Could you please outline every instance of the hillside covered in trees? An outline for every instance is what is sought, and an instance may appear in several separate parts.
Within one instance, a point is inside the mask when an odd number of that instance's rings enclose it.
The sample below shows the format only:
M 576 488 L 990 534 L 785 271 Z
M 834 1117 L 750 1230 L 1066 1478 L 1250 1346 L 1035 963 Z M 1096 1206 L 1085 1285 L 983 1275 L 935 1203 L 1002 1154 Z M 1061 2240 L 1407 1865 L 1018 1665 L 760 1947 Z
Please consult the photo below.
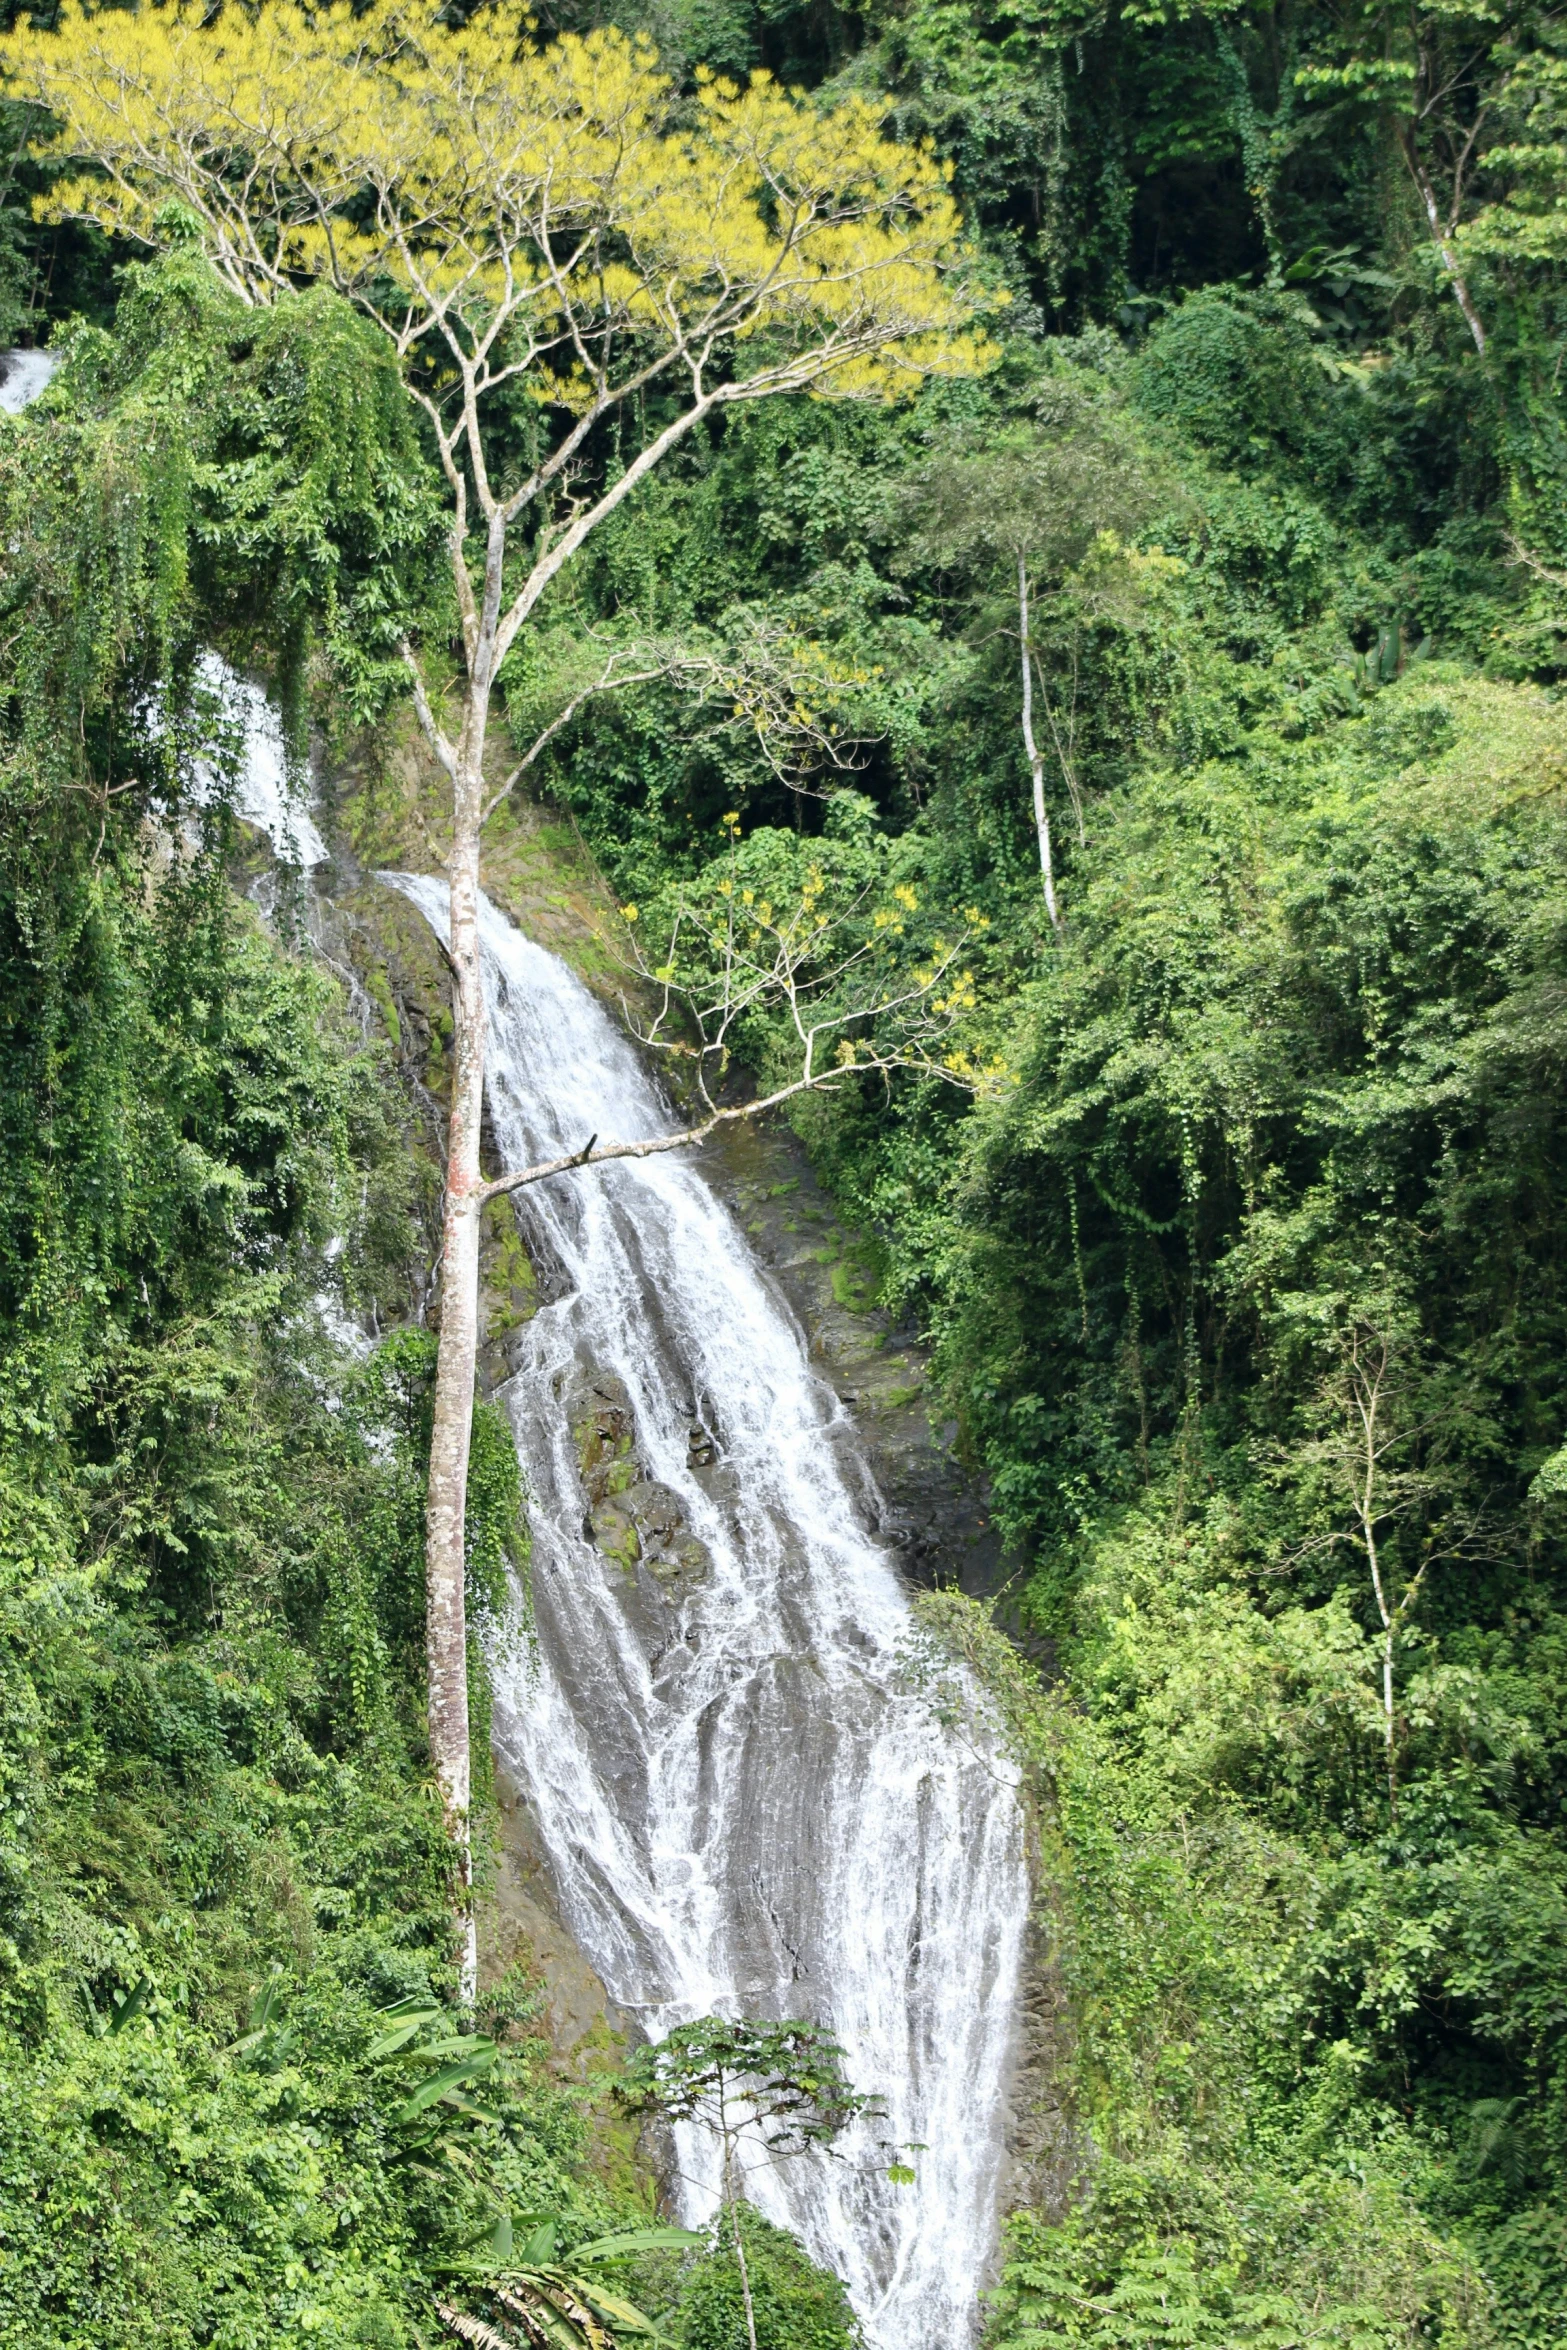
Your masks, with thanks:
M 631 0 L 615 13 L 548 7 L 519 38 L 652 76 L 678 140 L 758 73 L 799 94 L 799 121 L 869 123 L 957 204 L 939 363 L 785 381 L 789 328 L 762 310 L 714 343 L 714 382 L 781 368 L 776 394 L 701 411 L 620 497 L 682 397 L 657 375 L 593 416 L 496 574 L 544 583 L 494 676 L 495 731 L 532 761 L 514 787 L 569 816 L 623 910 L 613 942 L 648 1000 L 710 1001 L 739 921 L 789 938 L 788 975 L 839 1011 L 848 1048 L 787 1113 L 859 1240 L 866 1289 L 929 1340 L 933 1412 L 988 1490 L 1010 1576 L 994 1613 L 943 1589 L 921 1599 L 911 1665 L 1026 1774 L 1055 2149 L 1010 2217 L 983 2312 L 985 2343 L 1536 2350 L 1567 2340 L 1567 752 L 1567 21 L 1543 5 L 972 7 L 964 0 Z M 407 355 L 291 224 L 244 276 L 198 203 L 68 156 L 29 60 L 62 33 L 48 10 L 6 18 L 0 337 L 60 355 L 48 389 L 0 427 L 0 1610 L 0 2343 L 30 2350 L 430 2344 L 499 2260 L 584 2256 L 603 2293 L 690 2350 L 740 2350 L 748 2317 L 730 2244 L 614 2243 L 654 2222 L 654 2183 L 609 2081 L 551 2067 L 531 1981 L 503 1975 L 469 2012 L 426 1714 L 425 1565 L 440 1185 L 431 1144 L 460 1058 L 436 1038 L 415 1086 L 392 1000 L 354 996 L 281 891 L 263 923 L 205 648 L 270 684 L 300 766 L 381 788 L 409 739 L 408 637 L 453 709 L 476 622 L 452 587 L 438 359 Z M 465 1542 L 478 1907 L 494 1872 L 485 1654 L 525 1568 L 524 1497 L 504 1419 L 473 1409 Z M 471 428 L 496 483 L 519 483 L 592 407 L 595 352 L 522 369 Z M 750 2217 L 757 2350 L 830 2350 L 855 2334 L 839 2284 Z M 760 987 L 725 1028 L 714 1098 L 732 1107 L 798 1073 L 788 994 Z M 206 171 L 236 185 L 244 141 L 206 126 Z M 938 1005 L 940 1034 L 886 1028 L 893 1000 Z M 356 182 L 330 219 L 368 240 L 375 203 Z M 546 562 L 597 499 L 603 516 L 568 566 Z M 435 794 L 416 814 L 433 863 L 450 825 Z M 874 1001 L 841 995 L 854 956 L 883 973 Z M 555 2301 L 550 2342 L 594 2339 Z

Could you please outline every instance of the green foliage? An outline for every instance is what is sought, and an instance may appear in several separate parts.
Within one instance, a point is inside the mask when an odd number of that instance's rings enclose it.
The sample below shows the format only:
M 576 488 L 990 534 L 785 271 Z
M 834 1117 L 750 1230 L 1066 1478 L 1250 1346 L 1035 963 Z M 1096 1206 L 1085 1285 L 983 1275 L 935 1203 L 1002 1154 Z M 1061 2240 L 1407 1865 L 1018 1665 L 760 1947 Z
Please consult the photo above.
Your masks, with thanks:
M 154 334 L 145 303 L 181 301 L 177 266 L 126 305 L 144 360 L 84 329 L 46 412 L 13 429 L 0 460 L 12 545 L 3 587 L 13 635 L 0 761 L 4 1175 L 0 1187 L 0 1585 L 5 1687 L 0 1868 L 1 2340 L 32 2345 L 410 2344 L 441 2274 L 512 2205 L 553 2208 L 575 2235 L 609 2215 L 583 2177 L 584 2123 L 522 2046 L 505 2050 L 453 2021 L 449 1863 L 423 1733 L 423 1481 L 429 1341 L 403 1332 L 361 1364 L 334 1337 L 345 1313 L 403 1314 L 418 1243 L 406 1106 L 324 970 L 269 939 L 224 875 L 228 821 L 194 774 L 208 724 L 181 664 L 229 556 L 209 536 L 201 436 L 216 360 L 166 309 Z M 474 1575 L 492 1602 L 518 1519 L 515 1455 L 481 1419 Z M 165 690 L 170 721 L 147 728 L 147 686 Z
M 829 2143 L 856 2117 L 871 2109 L 873 2102 L 852 2089 L 844 2072 L 842 2048 L 824 2028 L 797 2021 L 770 2023 L 708 2017 L 673 2029 L 663 2040 L 637 2048 L 626 2066 L 622 2093 L 632 2111 L 674 2122 L 696 2122 L 728 2141 L 751 2136 L 776 2159 Z
M 251 311 L 226 293 L 197 251 L 177 248 L 162 263 L 129 271 L 112 335 L 78 321 L 63 338 L 60 374 L 23 421 L 7 424 L 1 472 L 9 545 L 3 596 L 16 625 L 9 679 L 18 730 L 40 779 L 69 780 L 88 796 L 189 792 L 188 659 L 196 632 L 272 663 L 295 710 L 307 651 L 319 644 L 358 714 L 378 706 L 397 662 L 396 646 L 429 583 L 439 517 L 404 393 L 381 340 L 340 301 L 316 294 Z M 148 741 L 148 716 L 156 703 L 174 723 Z M 64 738 L 49 720 L 64 705 L 76 721 Z
M 792 2238 L 747 2205 L 740 2206 L 738 2220 L 743 2237 L 755 2319 L 758 2350 L 853 2350 L 861 2336 L 840 2281 L 813 2265 Z M 684 2350 L 745 2350 L 747 2334 L 738 2263 L 725 2224 L 705 2257 L 689 2265 L 667 2325 Z
M 1157 2339 L 1141 2309 L 1164 2262 L 1188 2263 L 1193 2338 L 1286 2339 L 1279 2229 L 1319 2260 L 1345 2339 L 1469 2338 L 1489 2299 L 1456 2243 L 1487 2273 L 1506 2244 L 1540 2242 L 1561 2138 L 1560 1798 L 1556 1785 L 1560 1528 L 1529 1484 L 1556 1440 L 1558 1390 L 1555 1015 L 1562 917 L 1558 723 L 1552 703 L 1427 666 L 1318 738 L 1254 735 L 1246 759 L 1130 792 L 1081 865 L 1076 935 L 1021 999 L 1014 1093 L 973 1122 L 950 1223 L 927 1242 L 947 1376 L 1006 1513 L 1035 1549 L 1026 1603 L 1086 1712 L 1056 1714 L 1047 1751 L 1079 2108 L 1094 2187 L 1085 2216 L 1023 2242 L 1007 2339 L 1078 2324 L 1086 2340 Z M 1375 1329 L 1385 1355 L 1375 1536 L 1394 1623 L 1392 1717 L 1381 1713 L 1379 1622 L 1355 1497 L 1365 1430 L 1342 1372 L 1347 1332 Z M 1334 2214 L 1347 2162 L 1373 2205 Z M 1383 1738 L 1400 1786 L 1390 1813 Z
M 943 1713 L 973 1706 L 956 1645 L 1031 1775 L 1043 1841 L 1072 2192 L 1012 2223 L 996 2343 L 1555 2343 L 1567 2294 L 1564 1438 L 1562 682 L 1567 670 L 1560 23 L 1547 11 L 875 6 L 867 8 L 622 5 L 688 86 L 697 63 L 882 91 L 899 126 L 936 140 L 1010 306 L 1011 340 L 992 376 L 886 412 L 790 401 L 699 434 L 607 527 L 504 686 L 524 743 L 633 636 L 816 683 L 853 771 L 768 756 L 746 706 L 667 678 L 586 703 L 538 763 L 653 938 L 683 903 L 721 933 L 734 898 L 903 908 L 885 968 L 916 973 L 954 935 L 974 976 L 960 1049 L 1009 1075 L 984 1105 L 910 1076 L 805 1104 L 798 1121 L 881 1267 L 884 1302 L 925 1319 L 944 1399 L 1014 1548 L 1014 1598 L 1051 1688 L 955 1600 L 933 1601 L 914 1678 Z M 5 695 L 0 788 L 0 1678 L 3 2339 L 36 2344 L 400 2339 L 436 2288 L 516 2334 L 485 2288 L 557 2212 L 533 2273 L 582 2274 L 581 2122 L 512 2055 L 434 2054 L 448 1975 L 441 1854 L 418 1735 L 425 1335 L 404 1331 L 357 1368 L 336 1357 L 310 1303 L 322 1288 L 399 1319 L 416 1202 L 399 1107 L 318 975 L 275 952 L 224 886 L 225 815 L 196 772 L 225 763 L 191 658 L 209 640 L 278 674 L 295 728 L 379 708 L 407 620 L 439 633 L 427 452 L 378 346 L 321 294 L 242 313 L 185 252 L 113 281 L 101 245 L 31 221 L 29 165 L 0 163 L 0 318 L 61 321 L 62 375 L 28 421 L 0 424 Z M 739 2267 L 727 2232 L 699 2258 L 648 2249 L 606 2272 L 695 2350 L 746 2339 Z M 520 1557 L 514 1450 L 483 1410 L 475 1419 L 469 1598 L 494 1638 Z M 841 2292 L 742 2206 L 759 2342 L 851 2341 Z M 1044 923 L 1018 719 L 1015 563 L 1030 562 L 1036 682 L 1067 937 Z M 1355 1444 L 1366 1362 L 1377 1372 L 1376 1597 Z M 1424 169 L 1488 336 L 1482 362 L 1429 229 Z M 661 415 L 656 394 L 581 463 L 603 480 Z M 492 433 L 494 479 L 521 478 L 536 424 L 522 408 Z M 765 1080 L 789 1041 L 761 1010 L 728 1043 Z M 430 2180 L 409 2141 L 450 2122 L 461 2163 Z M 399 2051 L 371 2052 L 399 2001 L 424 2021 Z M 484 2067 L 397 2120 L 442 2064 Z
M 1143 1534 L 1146 1574 L 1126 1597 L 1117 1632 L 1144 1660 L 1152 1687 L 1133 1693 L 1121 1667 L 1089 1710 L 1044 1687 L 974 1604 L 951 1592 L 922 1600 L 913 1678 L 942 1713 L 968 1715 L 970 1734 L 998 1736 L 1024 1765 L 1041 1811 L 1054 1967 L 1073 2020 L 1068 2059 L 1080 2168 L 1075 2205 L 1064 2219 L 1024 2213 L 1013 2220 L 994 2316 L 995 2339 L 1010 2346 L 1063 2339 L 1104 2346 L 1183 2340 L 1287 2345 L 1307 2337 L 1354 2344 L 1490 2341 L 1491 2294 L 1479 2264 L 1420 2209 L 1440 2192 L 1441 2160 L 1393 2092 L 1379 2099 L 1361 2018 L 1339 2037 L 1320 2004 L 1323 1973 L 1341 1950 L 1346 1909 L 1318 1855 L 1238 1795 L 1235 1763 L 1265 1717 L 1277 1751 L 1335 1741 L 1334 1706 L 1347 1700 L 1354 1733 L 1353 1631 L 1282 1635 L 1262 1665 L 1268 1634 L 1194 1565 L 1177 1592 L 1158 1573 L 1158 1537 Z M 1371 1872 L 1354 1871 L 1358 1896 L 1374 1895 Z
M 88 960 L 71 941 L 69 1045 L 44 1061 L 52 1118 L 38 1122 L 34 1059 L 60 978 L 14 929 L 8 1100 L 14 1209 L 2 1323 L 9 1404 L 0 1459 L 0 1525 L 7 1687 L 0 1995 L 7 2259 L 0 2277 L 0 2339 L 38 2343 L 402 2342 L 437 2263 L 509 2199 L 575 2208 L 581 2120 L 521 2059 L 468 2035 L 462 2077 L 430 2064 L 451 1975 L 447 1861 L 422 1738 L 422 1349 L 395 1339 L 358 1372 L 318 1324 L 317 1294 L 346 1279 L 348 1301 L 397 1293 L 408 1246 L 403 1116 L 318 973 L 283 959 L 209 875 L 187 923 L 185 879 L 116 891 L 112 869 L 96 883 L 103 918 Z M 480 1537 L 499 1545 L 516 1518 L 515 1480 L 498 1477 Z M 378 2011 L 402 1998 L 423 2035 L 396 2063 Z

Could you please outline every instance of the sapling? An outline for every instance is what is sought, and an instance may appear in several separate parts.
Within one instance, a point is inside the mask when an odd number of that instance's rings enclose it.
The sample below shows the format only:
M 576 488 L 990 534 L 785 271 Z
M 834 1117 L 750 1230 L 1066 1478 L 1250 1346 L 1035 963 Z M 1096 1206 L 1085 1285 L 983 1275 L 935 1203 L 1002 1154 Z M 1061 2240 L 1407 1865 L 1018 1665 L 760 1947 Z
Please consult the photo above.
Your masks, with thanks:
M 710 2016 L 675 2029 L 663 2040 L 638 2050 L 628 2067 L 621 2095 L 632 2111 L 673 2124 L 695 2124 L 716 2142 L 720 2160 L 720 2233 L 726 2221 L 732 2238 L 744 2306 L 749 2350 L 758 2350 L 754 2303 L 739 2210 L 744 2194 L 747 2149 L 754 2167 L 766 2167 L 832 2143 L 853 2119 L 880 2111 L 878 2102 L 853 2090 L 843 2069 L 843 2050 L 827 2031 L 805 2022 L 734 2022 Z

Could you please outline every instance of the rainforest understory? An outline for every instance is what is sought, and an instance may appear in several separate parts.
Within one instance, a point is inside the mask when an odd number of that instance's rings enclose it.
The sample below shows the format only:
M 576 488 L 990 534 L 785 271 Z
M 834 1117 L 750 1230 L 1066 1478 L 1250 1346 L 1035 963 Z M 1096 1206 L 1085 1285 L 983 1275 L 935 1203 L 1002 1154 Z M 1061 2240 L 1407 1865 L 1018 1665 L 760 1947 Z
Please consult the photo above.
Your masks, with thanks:
M 978 1706 L 1025 1771 L 1070 2179 L 1009 2216 L 984 2343 L 1542 2350 L 1567 2341 L 1567 301 L 1567 21 L 1547 7 L 977 9 L 963 0 L 630 0 L 610 17 L 544 10 L 539 40 L 607 23 L 651 40 L 683 103 L 707 69 L 873 105 L 949 163 L 983 291 L 983 361 L 896 399 L 787 396 L 699 423 L 555 580 L 497 685 L 526 795 L 607 880 L 598 979 L 650 1017 L 662 986 L 717 970 L 733 924 L 821 923 L 823 988 L 845 944 L 944 994 L 946 1062 L 861 1072 L 875 1025 L 789 1116 L 856 1241 L 843 1292 L 922 1331 L 933 1388 L 1009 1547 L 1001 1605 L 926 1592 L 909 1667 L 957 1718 Z M 527 1968 L 494 1973 L 468 2015 L 425 1717 L 424 1522 L 448 1022 L 410 1041 L 379 965 L 350 988 L 281 885 L 262 921 L 207 649 L 267 684 L 356 855 L 435 869 L 447 820 L 413 764 L 401 641 L 456 642 L 434 443 L 379 334 L 319 285 L 247 307 L 174 206 L 144 243 L 48 211 L 60 170 L 16 93 L 0 96 L 0 343 L 51 345 L 59 372 L 0 439 L 0 2344 L 31 2350 L 429 2344 L 491 2247 L 552 2259 L 657 2220 L 656 2181 L 615 2091 L 620 2057 L 558 2065 Z M 503 1417 L 474 1402 L 466 1584 L 479 1916 L 496 1869 L 485 1659 L 527 1633 L 525 1499 Z M 740 2268 L 722 2237 L 608 2256 L 604 2279 L 687 2350 L 745 2345 Z M 856 2329 L 841 2287 L 755 2214 L 745 2221 L 758 2350 L 846 2350 Z M 726 1101 L 788 1083 L 797 1040 L 765 994 L 727 1036 Z M 572 494 L 615 481 L 664 423 L 657 384 L 584 442 Z M 524 390 L 485 427 L 498 480 L 535 462 L 537 415 Z

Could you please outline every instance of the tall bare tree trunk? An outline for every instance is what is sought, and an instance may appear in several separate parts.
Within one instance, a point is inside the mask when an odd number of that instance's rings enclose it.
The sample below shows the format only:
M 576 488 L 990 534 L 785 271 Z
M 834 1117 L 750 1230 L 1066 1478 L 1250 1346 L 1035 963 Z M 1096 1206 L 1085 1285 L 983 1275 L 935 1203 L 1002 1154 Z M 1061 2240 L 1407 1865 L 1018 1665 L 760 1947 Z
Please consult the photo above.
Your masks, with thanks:
M 1395 1613 L 1390 1611 L 1384 1589 L 1373 1518 L 1365 1514 L 1362 1527 L 1376 1602 L 1383 1630 L 1382 1661 L 1382 1691 L 1386 1776 L 1388 1789 L 1391 1827 L 1397 1828 L 1397 1763 L 1394 1673 Z
M 471 2004 L 477 1988 L 476 1928 L 472 1905 L 471 1790 L 465 1611 L 466 1493 L 477 1354 L 477 1312 L 485 1015 L 478 929 L 479 856 L 483 753 L 489 697 L 481 680 L 470 685 L 454 775 L 454 833 L 449 866 L 449 951 L 453 992 L 454 1060 L 440 1275 L 440 1319 L 427 1499 L 426 1575 L 428 1714 L 431 1749 L 447 1830 L 458 1856 L 463 1999 Z
M 1033 693 L 1029 587 L 1025 556 L 1018 556 L 1018 579 L 1022 673 L 1022 730 L 1031 773 L 1035 825 L 1047 911 L 1058 939 L 1062 934 L 1062 923 L 1055 894 L 1051 835 L 1044 791 L 1044 760 L 1036 742 L 1033 726 Z

